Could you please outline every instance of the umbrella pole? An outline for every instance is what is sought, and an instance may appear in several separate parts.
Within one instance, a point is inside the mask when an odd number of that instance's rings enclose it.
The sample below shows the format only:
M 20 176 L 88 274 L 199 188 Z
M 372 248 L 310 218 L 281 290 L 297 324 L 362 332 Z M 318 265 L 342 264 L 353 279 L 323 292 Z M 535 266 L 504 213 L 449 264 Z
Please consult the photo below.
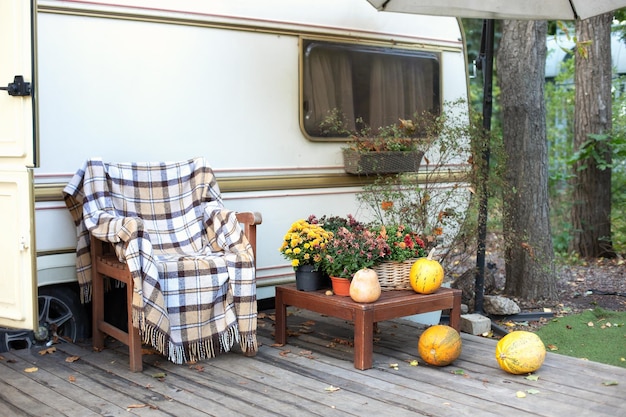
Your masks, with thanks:
M 478 186 L 480 189 L 479 195 L 478 228 L 478 242 L 476 258 L 475 294 L 474 313 L 483 314 L 485 262 L 488 206 L 488 188 L 487 184 L 489 173 L 490 147 L 488 142 L 483 148 L 480 178 Z M 481 40 L 481 50 L 478 62 L 483 74 L 483 128 L 485 132 L 490 132 L 491 128 L 492 108 L 494 37 L 494 19 L 484 19 Z

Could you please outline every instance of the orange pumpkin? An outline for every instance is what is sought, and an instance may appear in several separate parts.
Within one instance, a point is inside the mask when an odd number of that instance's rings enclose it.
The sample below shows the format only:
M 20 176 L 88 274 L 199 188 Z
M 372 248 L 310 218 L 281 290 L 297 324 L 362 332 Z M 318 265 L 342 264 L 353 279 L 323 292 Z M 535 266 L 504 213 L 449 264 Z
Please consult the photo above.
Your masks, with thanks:
M 432 258 L 434 251 L 434 247 L 427 257 L 417 259 L 410 268 L 410 285 L 417 293 L 426 294 L 431 294 L 438 290 L 441 286 L 444 276 L 444 270 L 440 263 Z
M 544 344 L 538 335 L 534 333 L 526 331 L 514 331 L 509 333 L 499 340 L 496 346 L 496 358 L 499 365 L 504 371 L 513 374 L 524 374 L 533 372 L 539 369 L 543 364 L 546 354 L 546 350 Z
M 420 337 L 418 343 L 418 353 L 425 362 L 431 365 L 438 366 L 445 366 L 450 364 L 460 356 L 462 348 L 462 343 L 460 335 L 454 328 L 446 325 L 434 325 L 425 330 Z

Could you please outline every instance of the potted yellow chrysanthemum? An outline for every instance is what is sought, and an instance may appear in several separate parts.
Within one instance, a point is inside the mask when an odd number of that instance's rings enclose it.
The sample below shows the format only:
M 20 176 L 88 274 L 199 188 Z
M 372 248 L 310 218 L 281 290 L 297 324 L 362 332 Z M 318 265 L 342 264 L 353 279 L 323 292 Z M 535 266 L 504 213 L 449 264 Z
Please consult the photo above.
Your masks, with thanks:
M 301 219 L 293 223 L 284 237 L 280 250 L 284 257 L 290 260 L 296 274 L 296 285 L 298 290 L 311 291 L 321 289 L 328 286 L 328 278 L 323 272 L 320 267 L 322 261 L 328 244 L 334 235 L 327 231 L 319 224 L 312 224 L 305 220 Z

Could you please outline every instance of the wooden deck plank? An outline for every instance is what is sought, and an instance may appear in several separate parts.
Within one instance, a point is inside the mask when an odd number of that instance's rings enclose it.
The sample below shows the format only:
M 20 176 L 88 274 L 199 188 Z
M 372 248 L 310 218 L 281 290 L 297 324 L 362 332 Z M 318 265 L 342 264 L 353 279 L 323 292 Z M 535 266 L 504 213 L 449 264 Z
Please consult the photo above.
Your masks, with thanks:
M 8 353 L 3 355 L 7 360 L 1 362 L 3 366 L 0 393 L 4 400 L 28 415 L 49 416 L 98 416 L 98 414 L 64 396 L 57 394 L 49 384 L 49 372 L 45 369 L 38 369 L 31 373 L 24 371 L 35 366 L 32 362 L 24 360 L 19 356 Z M 29 349 L 18 352 L 31 356 Z
M 407 383 L 393 378 L 391 372 L 399 372 L 394 370 L 378 367 L 376 372 L 365 372 L 354 369 L 352 361 L 323 356 L 312 360 L 296 353 L 283 356 L 279 356 L 269 351 L 267 352 L 281 362 L 279 366 L 284 369 L 288 367 L 299 374 L 322 380 L 329 384 L 341 388 L 335 395 L 339 397 L 348 393 L 358 393 L 366 398 L 375 399 L 383 403 L 382 415 L 389 415 L 391 409 L 394 414 L 400 410 L 406 410 L 411 415 L 441 415 L 442 407 L 446 409 L 448 414 L 443 415 L 468 416 L 476 415 L 476 410 L 472 410 L 467 404 L 456 401 L 449 401 L 426 384 L 416 384 L 414 380 Z M 369 402 L 366 401 L 359 404 L 358 412 L 370 415 Z M 498 414 L 488 411 L 482 415 L 489 416 Z
M 3 395 L 3 390 L 0 389 L 0 416 L 25 417 L 29 416 L 21 410 L 13 406 Z
M 44 401 L 48 404 L 56 404 L 61 401 L 67 401 L 72 405 L 68 410 L 67 414 L 55 414 L 72 416 L 84 415 L 103 416 L 120 416 L 147 415 L 148 408 L 138 409 L 132 413 L 126 410 L 128 406 L 140 404 L 137 399 L 127 395 L 128 389 L 117 391 L 110 386 L 110 381 L 116 377 L 112 375 L 103 375 L 81 364 L 78 370 L 72 369 L 72 365 L 64 360 L 68 355 L 59 350 L 52 354 L 40 355 L 34 350 L 20 350 L 13 353 L 17 360 L 13 365 L 18 368 L 24 366 L 37 367 L 38 371 L 26 375 L 47 390 L 39 394 L 37 398 Z M 166 415 L 151 409 L 150 416 Z M 77 406 L 83 407 L 85 411 L 77 412 Z
M 536 374 L 546 386 L 553 387 L 558 390 L 568 387 L 568 394 L 575 398 L 574 402 L 592 392 L 598 393 L 598 399 L 608 396 L 612 396 L 616 398 L 621 398 L 623 394 L 620 390 L 607 390 L 607 386 L 602 383 L 619 378 L 619 368 L 603 364 L 565 356 L 554 353 L 548 352 L 544 365 Z M 462 354 L 456 365 L 463 366 L 466 371 L 491 373 L 492 369 L 498 367 L 495 357 L 495 344 L 492 340 L 468 335 L 463 335 L 464 340 L 472 338 L 472 343 L 465 343 Z M 395 350 L 400 346 L 406 346 L 406 340 L 404 336 L 408 332 L 400 332 L 395 341 L 390 341 L 383 338 L 378 343 L 379 347 Z M 518 381 L 518 377 L 510 376 L 502 371 L 499 376 Z M 588 376 L 581 378 L 580 368 L 591 371 Z M 400 321 L 393 325 L 404 325 Z M 412 342 L 417 344 L 417 338 Z
M 455 395 L 477 396 L 482 403 L 488 403 L 491 411 L 497 409 L 498 405 L 509 411 L 524 412 L 534 415 L 544 415 L 546 407 L 550 407 L 557 415 L 562 403 L 564 416 L 567 412 L 582 416 L 611 415 L 626 415 L 624 400 L 620 399 L 621 391 L 614 386 L 606 386 L 601 383 L 607 380 L 623 381 L 620 385 L 626 383 L 623 369 L 589 362 L 581 364 L 579 360 L 552 353 L 548 354 L 545 366 L 536 374 L 540 375 L 540 381 L 528 381 L 522 376 L 509 375 L 500 370 L 495 359 L 495 340 L 476 337 L 463 334 L 465 351 L 452 366 L 456 369 L 463 369 L 466 374 L 464 378 L 451 383 L 449 376 L 438 371 L 446 368 L 431 367 L 423 365 L 424 377 L 419 379 L 439 387 L 445 393 L 453 383 Z M 321 321 L 320 316 L 315 313 L 298 310 L 294 315 L 294 320 L 288 322 L 292 331 L 296 332 L 303 322 L 316 323 L 314 331 L 289 340 L 289 343 L 316 351 L 323 350 L 330 340 L 336 337 L 350 337 L 351 331 L 350 324 L 337 319 L 325 318 Z M 377 337 L 381 339 L 374 344 L 375 368 L 385 368 L 385 364 L 379 362 L 386 344 L 394 347 L 388 352 L 390 358 L 408 359 L 417 357 L 417 341 L 416 324 L 408 324 L 409 329 L 397 329 L 398 322 L 407 327 L 406 321 L 393 321 L 394 329 L 385 329 L 386 323 L 379 323 L 380 332 Z M 592 380 L 597 395 L 591 395 L 584 387 L 587 383 L 582 383 L 583 388 L 579 387 L 574 376 L 568 378 L 568 383 L 560 380 L 564 374 L 561 362 L 569 362 L 568 369 L 580 369 L 581 365 L 587 371 L 593 368 L 593 378 L 577 374 L 578 379 Z M 520 402 L 515 395 L 517 391 L 524 391 L 537 388 L 541 393 L 532 396 L 532 401 Z M 605 395 L 614 398 L 616 404 L 607 405 Z M 471 382 L 477 380 L 481 381 L 482 387 Z M 412 332 L 416 334 L 415 338 L 408 336 Z M 474 348 L 474 354 L 466 346 Z M 477 351 L 474 346 L 482 346 Z M 541 377 L 542 373 L 551 377 Z M 427 368 L 436 372 L 427 372 Z M 392 334 L 397 330 L 398 336 Z M 458 397 L 453 401 L 460 401 Z
M 272 350 L 268 347 L 262 346 L 257 358 L 247 358 L 238 354 L 224 355 L 202 364 L 204 368 L 202 372 L 194 371 L 194 366 L 178 366 L 160 359 L 153 370 L 144 360 L 144 373 L 157 371 L 166 373 L 165 381 L 180 388 L 185 387 L 185 380 L 189 380 L 186 385 L 195 391 L 194 395 L 219 390 L 222 398 L 226 392 L 232 400 L 233 415 L 269 415 L 301 416 L 326 414 L 330 409 L 337 415 L 354 415 L 354 404 L 369 402 L 371 410 L 383 414 L 388 410 L 387 405 L 366 397 L 361 394 L 348 393 L 349 398 L 345 405 L 337 406 L 332 403 L 332 396 L 324 390 L 328 385 L 304 378 L 298 369 L 289 371 L 283 368 L 278 373 L 275 364 L 276 358 L 271 358 L 267 363 L 260 360 L 265 350 Z M 97 354 L 115 357 L 113 352 L 106 350 Z M 251 409 L 242 409 L 242 399 Z M 415 413 L 405 413 L 400 410 L 397 415 L 415 415 Z M 226 415 L 222 409 L 214 415 Z M 273 355 L 280 355 L 274 351 Z
M 123 375 L 126 380 L 136 386 L 140 386 L 154 398 L 163 398 L 173 403 L 174 415 L 192 416 L 197 415 L 214 415 L 218 416 L 241 415 L 253 415 L 262 416 L 267 415 L 263 411 L 248 404 L 248 400 L 242 401 L 242 397 L 246 394 L 245 387 L 233 380 L 232 374 L 227 382 L 215 380 L 210 370 L 210 363 L 205 363 L 197 365 L 207 368 L 207 372 L 197 370 L 193 365 L 176 365 L 163 358 L 155 356 L 148 358 L 144 357 L 144 368 L 142 372 L 136 373 L 128 372 L 128 359 L 127 348 L 123 347 L 119 349 L 105 349 L 101 352 L 94 352 L 81 360 L 108 372 L 119 375 Z M 63 347 L 67 353 L 80 353 L 80 347 Z M 214 359 L 221 361 L 226 355 Z M 159 405 L 159 403 L 152 401 L 151 404 Z M 163 378 L 154 378 L 163 374 Z M 243 360 L 250 359 L 242 356 Z
M 441 368 L 425 365 L 411 366 L 409 362 L 417 358 L 417 339 L 425 327 L 405 320 L 397 320 L 379 323 L 379 333 L 375 334 L 373 369 L 362 371 L 354 368 L 352 347 L 353 325 L 349 322 L 291 308 L 288 323 L 290 331 L 300 335 L 289 337 L 285 346 L 274 346 L 272 311 L 260 316 L 258 337 L 261 344 L 257 357 L 249 358 L 236 351 L 198 364 L 176 365 L 157 355 L 144 356 L 144 372 L 129 372 L 127 347 L 113 343 L 102 352 L 93 352 L 88 345 L 58 345 L 56 353 L 42 356 L 35 351 L 16 351 L 5 354 L 12 361 L 0 360 L 0 415 L 40 415 L 199 416 L 351 416 L 374 415 L 415 416 L 492 416 L 499 415 L 560 417 L 564 415 L 587 416 L 626 416 L 626 404 L 623 394 L 626 383 L 626 369 L 596 363 L 549 353 L 543 366 L 537 373 L 539 381 L 530 381 L 521 376 L 510 375 L 498 368 L 494 355 L 496 340 L 463 334 L 463 354 L 453 365 Z M 516 398 L 516 391 L 539 390 L 525 398 Z M 156 408 L 130 409 L 130 404 L 149 404 Z M 31 375 L 22 371 L 30 365 L 40 369 Z M 80 356 L 80 360 L 72 363 L 65 362 L 65 357 Z M 325 390 L 331 386 L 341 388 L 335 392 Z M 607 381 L 615 381 L 618 385 L 602 385 Z M 154 378 L 159 373 L 165 374 L 164 378 Z M 398 363 L 398 370 L 389 366 Z

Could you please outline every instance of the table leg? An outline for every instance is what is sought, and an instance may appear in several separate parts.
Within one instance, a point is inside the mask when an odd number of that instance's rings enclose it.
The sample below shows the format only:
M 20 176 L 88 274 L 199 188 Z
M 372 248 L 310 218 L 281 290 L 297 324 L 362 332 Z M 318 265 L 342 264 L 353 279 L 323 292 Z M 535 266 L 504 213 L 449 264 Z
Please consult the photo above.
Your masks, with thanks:
M 453 295 L 453 305 L 450 311 L 450 319 L 449 317 L 450 326 L 460 332 L 460 324 L 461 302 L 461 291 L 455 291 Z
M 284 303 L 281 288 L 277 287 L 276 289 L 275 300 L 275 342 L 280 345 L 286 344 L 286 331 L 287 327 L 286 318 L 286 307 L 287 307 Z
M 374 321 L 373 323 L 374 312 L 371 308 L 364 310 L 356 310 L 355 315 L 354 324 L 355 328 L 354 333 L 354 367 L 361 370 L 369 369 L 372 367 L 373 361 L 373 335 Z

